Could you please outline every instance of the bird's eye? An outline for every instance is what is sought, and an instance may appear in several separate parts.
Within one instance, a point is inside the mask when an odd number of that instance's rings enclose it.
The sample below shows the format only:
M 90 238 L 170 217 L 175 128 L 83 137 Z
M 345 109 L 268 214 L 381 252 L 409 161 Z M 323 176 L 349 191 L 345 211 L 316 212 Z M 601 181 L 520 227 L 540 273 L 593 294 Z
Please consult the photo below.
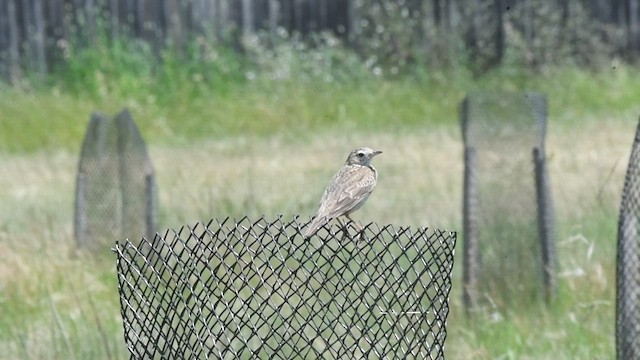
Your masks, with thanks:
M 356 155 L 361 158 L 364 157 L 365 154 L 361 152 L 360 152 Z

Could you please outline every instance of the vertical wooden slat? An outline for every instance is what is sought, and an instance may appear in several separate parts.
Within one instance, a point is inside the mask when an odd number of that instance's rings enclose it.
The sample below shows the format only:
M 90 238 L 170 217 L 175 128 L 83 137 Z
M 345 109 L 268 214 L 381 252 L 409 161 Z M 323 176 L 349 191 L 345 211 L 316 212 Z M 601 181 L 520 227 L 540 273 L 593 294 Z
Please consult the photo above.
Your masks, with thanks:
M 8 14 L 8 3 L 3 1 L 4 2 L 0 2 L 0 80 L 8 82 L 9 80 L 8 62 L 9 36 L 9 30 L 7 12 Z
M 48 34 L 51 38 L 51 40 L 56 40 L 60 38 L 62 34 L 62 30 L 61 26 L 62 16 L 61 17 L 62 9 L 62 4 L 59 2 L 62 0 L 47 0 L 47 7 L 46 24 L 49 29 Z
M 624 22 L 624 5 L 623 7 L 624 0 L 611 0 L 610 2 L 612 18 L 613 23 L 617 25 L 617 26 L 621 26 Z M 559 5 L 561 7 L 562 19 L 562 23 L 564 27 L 567 22 L 569 14 L 568 2 L 561 0 L 557 0 Z
M 212 0 L 204 0 L 204 11 L 205 15 L 204 19 L 205 23 L 205 28 L 206 28 L 209 35 L 211 35 L 212 29 L 213 9 L 214 5 L 212 4 L 216 1 Z
M 291 6 L 291 2 L 295 0 L 282 0 L 282 26 L 290 33 L 292 32 L 293 28 L 293 6 Z
M 25 44 L 19 44 L 19 46 L 24 46 L 24 53 L 18 56 L 22 55 L 24 59 L 23 63 L 27 71 L 30 72 L 37 71 L 38 63 L 35 36 L 35 16 L 33 0 L 25 0 L 21 2 L 20 10 L 22 15 L 20 18 L 22 21 L 21 28 Z
M 171 34 L 170 38 L 171 38 L 177 50 L 183 49 L 184 35 L 182 20 L 180 15 L 182 10 L 183 2 L 179 0 L 168 0 L 168 3 L 170 3 L 170 10 L 167 14 L 169 19 L 168 27 Z
M 176 18 L 180 27 L 180 31 L 185 40 L 192 31 L 193 31 L 194 27 L 193 17 L 191 16 L 193 13 L 194 0 L 183 0 L 181 1 L 176 1 L 176 7 L 177 11 L 175 12 Z
M 532 5 L 531 0 L 524 0 L 524 34 L 526 46 L 527 56 L 533 55 L 533 9 Z M 496 11 L 500 11 L 497 8 Z
M 71 38 L 71 27 L 72 25 L 69 19 L 70 17 L 69 13 L 72 9 L 71 5 L 67 3 L 63 0 L 60 0 L 61 4 L 60 5 L 59 12 L 61 31 L 61 39 L 64 39 L 67 45 Z
M 44 55 L 44 23 L 42 11 L 42 0 L 26 0 L 22 2 L 22 18 L 23 22 L 22 26 L 27 42 L 25 57 L 28 62 L 28 69 L 41 76 L 46 73 L 46 61 Z
M 7 7 L 8 3 L 2 0 L 0 3 L 0 56 L 5 52 L 8 47 L 9 40 L 8 39 L 8 26 L 7 11 Z
M 327 19 L 328 9 L 328 1 L 326 0 L 318 0 L 318 17 L 317 15 L 318 21 L 318 29 L 322 31 L 327 29 L 328 27 Z
M 69 15 L 72 22 L 71 34 L 75 40 L 80 40 L 83 45 L 87 43 L 87 39 L 86 34 L 83 30 L 86 19 L 84 11 L 84 0 L 73 0 L 72 6 L 70 9 L 70 13 Z
M 86 33 L 90 44 L 94 43 L 96 34 L 96 7 L 94 1 L 96 0 L 85 0 L 84 7 L 84 12 L 86 21 L 85 24 L 86 28 L 84 30 Z
M 45 2 L 47 5 L 47 11 L 45 17 L 46 28 L 45 33 L 45 44 L 47 52 L 48 68 L 54 67 L 56 63 L 64 61 L 63 52 L 63 48 L 67 39 L 65 38 L 64 21 L 64 5 L 63 0 L 49 0 Z
M 34 0 L 33 7 L 33 18 L 34 22 L 33 29 L 33 45 L 35 52 L 36 71 L 39 76 L 42 77 L 46 76 L 47 72 L 47 67 L 45 45 L 45 27 L 42 0 Z
M 212 0 L 212 21 L 213 31 L 216 39 L 221 40 L 222 38 L 222 27 L 221 4 L 221 0 Z
M 302 21 L 305 27 L 305 32 L 308 31 L 313 32 L 318 31 L 318 21 L 319 23 L 318 14 L 318 0 L 307 0 L 302 4 L 303 10 L 303 19 Z M 306 19 L 304 14 L 307 14 Z M 306 11 L 304 10 L 306 7 Z
M 125 6 L 124 6 L 121 14 L 125 20 L 125 22 L 127 29 L 128 35 L 136 36 L 137 27 L 136 26 L 136 12 L 137 0 L 125 0 Z
M 446 30 L 449 31 L 453 30 L 454 25 L 455 21 L 455 15 L 454 11 L 455 7 L 455 0 L 450 0 L 448 1 L 444 1 L 444 8 L 445 22 Z
M 412 45 L 417 51 L 419 48 L 419 54 L 416 55 L 421 57 L 425 54 L 427 54 L 428 38 L 428 33 L 425 24 L 426 12 L 424 0 L 412 0 L 408 2 L 409 14 L 412 30 L 412 38 L 411 36 Z
M 203 33 L 206 26 L 206 12 L 205 14 L 206 7 L 205 0 L 192 0 L 191 10 L 189 14 L 192 20 L 191 21 L 193 25 L 194 30 L 199 34 Z
M 164 7 L 165 0 L 155 0 L 153 3 L 153 7 L 151 10 L 151 16 L 153 24 L 153 32 L 154 50 L 156 57 L 159 57 L 161 51 L 164 46 L 167 37 L 166 14 Z
M 349 6 L 349 2 L 345 2 L 338 0 L 330 0 L 328 3 L 328 19 L 329 27 L 334 30 L 337 34 L 343 38 L 347 37 L 349 33 Z
M 265 29 L 267 23 L 268 17 L 268 0 L 252 0 L 252 7 L 253 19 L 252 23 L 253 25 L 254 31 Z
M 116 18 L 118 24 L 118 28 L 117 33 L 120 35 L 124 27 L 122 25 L 126 26 L 127 22 L 126 16 L 125 12 L 127 7 L 127 0 L 109 0 L 112 2 L 111 7 L 112 13 Z
M 442 6 L 441 1 L 443 0 L 432 0 L 432 7 L 433 17 L 436 29 L 440 30 L 440 27 L 442 23 L 442 17 L 443 19 L 442 12 Z
M 219 0 L 221 4 L 221 16 L 222 24 L 221 22 L 222 33 L 225 41 L 228 42 L 232 40 L 231 29 L 233 29 L 237 24 L 233 16 L 233 8 L 232 3 L 236 3 L 234 2 L 238 0 Z
M 494 37 L 494 44 L 495 49 L 494 66 L 498 66 L 502 63 L 505 51 L 505 42 L 504 19 L 503 12 L 504 7 L 503 0 L 494 0 L 494 10 L 496 19 Z M 531 37 L 526 41 L 532 41 L 528 44 L 529 52 L 533 54 L 533 41 L 534 35 L 533 30 L 533 26 L 531 26 L 531 33 L 527 35 Z M 533 17 L 533 12 L 530 16 Z
M 173 35 L 172 22 L 172 13 L 174 10 L 173 6 L 176 5 L 170 0 L 162 0 L 158 7 L 157 18 L 156 26 L 160 27 L 164 37 L 163 42 L 167 42 L 170 41 Z
M 233 39 L 230 39 L 235 42 L 234 47 L 238 48 L 237 40 L 238 36 L 237 36 L 239 32 L 242 32 L 242 0 L 231 0 L 227 2 L 228 6 L 228 14 L 227 18 L 229 19 L 230 25 L 235 29 L 231 34 Z
M 252 0 L 241 0 L 242 8 L 242 24 L 243 36 L 251 36 L 254 32 L 254 28 L 253 24 L 254 18 L 253 7 L 254 5 Z
M 303 4 L 301 0 L 293 0 L 294 2 L 294 26 L 295 30 L 301 33 L 305 32 L 304 31 L 303 27 Z
M 21 76 L 21 70 L 19 64 L 19 49 L 22 39 L 19 32 L 19 26 L 17 16 L 17 11 L 16 0 L 8 0 L 8 9 L 7 9 L 9 29 L 9 52 L 8 57 L 9 83 L 15 83 Z
M 114 40 L 118 38 L 120 34 L 122 24 L 125 23 L 126 25 L 126 19 L 123 20 L 120 15 L 121 10 L 123 7 L 120 0 L 109 0 L 110 2 L 109 8 L 110 14 L 110 28 L 111 36 Z
M 484 26 L 487 22 L 483 14 L 483 0 L 473 0 L 468 13 L 465 17 L 469 23 L 469 27 L 467 31 L 467 35 L 464 39 L 465 50 L 468 55 L 470 62 L 474 64 L 474 71 L 478 71 L 480 61 L 478 61 L 479 54 L 481 53 L 479 44 L 483 41 L 479 40 L 482 35 L 486 35 L 485 26 Z M 445 1 L 445 11 L 446 17 L 444 18 L 446 21 L 444 28 L 448 34 L 452 30 L 452 25 L 450 13 L 450 5 Z M 452 49 L 451 45 L 447 43 L 447 51 L 451 51 Z
M 638 0 L 629 0 L 629 28 L 628 37 L 629 49 L 633 54 L 637 54 L 640 50 L 640 30 L 639 17 L 640 5 Z
M 135 0 L 135 12 L 134 19 L 135 33 L 136 37 L 144 37 L 144 10 L 145 0 Z
M 277 0 L 269 0 L 268 5 L 268 22 L 270 37 L 272 42 L 276 41 L 279 15 L 280 8 Z
M 348 1 L 347 32 L 347 37 L 349 42 L 354 43 L 360 31 L 358 10 L 355 4 L 355 1 Z
M 195 29 L 198 33 L 210 35 L 214 33 L 217 35 L 215 27 L 217 22 L 216 18 L 219 6 L 218 1 L 214 0 L 194 0 L 192 11 Z
M 9 42 L 8 35 L 8 26 L 7 9 L 8 3 L 5 1 L 1 1 L 0 4 L 0 54 L 6 51 L 8 47 Z

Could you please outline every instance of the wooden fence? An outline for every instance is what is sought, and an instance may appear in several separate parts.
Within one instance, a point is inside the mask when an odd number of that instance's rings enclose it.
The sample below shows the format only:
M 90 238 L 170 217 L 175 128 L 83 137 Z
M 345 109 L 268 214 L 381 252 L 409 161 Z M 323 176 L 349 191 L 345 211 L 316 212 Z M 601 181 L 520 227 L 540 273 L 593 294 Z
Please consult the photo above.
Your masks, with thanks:
M 535 55 L 536 36 L 549 33 L 579 49 L 583 41 L 597 35 L 590 29 L 582 29 L 582 25 L 575 25 L 578 17 L 586 24 L 598 24 L 610 34 L 619 37 L 615 43 L 609 39 L 602 41 L 617 52 L 634 58 L 640 53 L 640 0 L 569 0 L 557 1 L 535 0 L 231 0 L 0 0 L 0 78 L 12 82 L 21 78 L 24 72 L 45 76 L 52 66 L 64 58 L 66 49 L 74 40 L 89 45 L 97 34 L 116 38 L 125 34 L 146 40 L 157 50 L 170 40 L 179 45 L 199 33 L 237 42 L 241 35 L 263 30 L 275 34 L 278 28 L 305 34 L 328 29 L 340 37 L 349 38 L 351 44 L 363 45 L 368 36 L 378 36 L 376 44 L 392 43 L 386 53 L 410 53 L 413 49 L 406 49 L 406 42 L 399 41 L 397 32 L 386 37 L 380 33 L 408 29 L 421 52 L 409 57 L 437 56 L 438 51 L 430 45 L 435 43 L 457 41 L 464 45 L 471 59 L 490 50 L 490 64 L 500 64 L 508 44 L 505 40 L 507 27 L 525 39 L 528 52 Z M 548 21 L 549 14 L 560 15 L 561 23 Z M 567 35 L 573 23 L 573 31 L 582 32 L 582 36 Z M 374 49 L 377 58 L 386 51 Z
M 50 66 L 64 56 L 64 50 L 71 40 L 89 43 L 99 32 L 115 39 L 124 34 L 149 41 L 157 50 L 170 40 L 179 45 L 195 34 L 204 34 L 223 39 L 237 39 L 237 34 L 250 34 L 262 29 L 275 33 L 278 27 L 302 33 L 330 30 L 339 36 L 346 36 L 349 31 L 349 18 L 351 1 L 347 0 L 0 0 L 0 77 L 11 82 L 22 77 L 23 70 L 27 69 L 37 74 L 46 75 Z

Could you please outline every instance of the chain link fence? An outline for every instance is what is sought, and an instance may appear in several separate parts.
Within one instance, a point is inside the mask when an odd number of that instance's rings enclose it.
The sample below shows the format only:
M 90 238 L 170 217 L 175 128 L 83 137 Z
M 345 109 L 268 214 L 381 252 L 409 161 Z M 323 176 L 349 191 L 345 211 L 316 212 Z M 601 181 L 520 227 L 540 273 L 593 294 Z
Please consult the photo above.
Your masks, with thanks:
M 116 244 L 118 282 L 125 341 L 133 359 L 333 359 L 356 358 L 379 359 L 443 359 L 456 233 L 404 227 L 368 225 L 364 230 L 367 240 L 359 240 L 351 222 L 345 227 L 327 225 L 310 239 L 303 239 L 301 232 L 307 222 L 280 218 L 273 221 L 242 219 L 236 222 L 229 219 L 173 230 L 155 238 L 154 256 L 148 257 L 138 248 L 148 246 L 146 238 L 137 246 L 129 242 Z
M 543 298 L 549 300 L 554 294 L 556 286 L 555 272 L 554 227 L 553 207 L 544 149 L 547 109 L 546 97 L 536 93 L 524 93 L 479 92 L 469 94 L 461 104 L 460 113 L 462 130 L 465 148 L 464 155 L 465 160 L 463 214 L 465 239 L 463 253 L 463 300 L 467 310 L 473 310 L 484 304 L 495 307 L 523 304 Z
M 113 118 L 94 113 L 91 117 L 81 151 L 76 182 L 74 230 L 76 240 L 79 248 L 100 249 L 107 248 L 114 238 L 139 238 L 144 235 L 148 237 L 154 235 L 157 210 L 157 198 L 154 171 L 143 140 L 129 112 L 124 110 Z
M 640 122 L 636 133 L 630 157 L 622 195 L 618 226 L 617 253 L 616 336 L 616 345 L 617 359 L 640 359 L 640 353 L 640 228 L 639 224 L 640 214 Z

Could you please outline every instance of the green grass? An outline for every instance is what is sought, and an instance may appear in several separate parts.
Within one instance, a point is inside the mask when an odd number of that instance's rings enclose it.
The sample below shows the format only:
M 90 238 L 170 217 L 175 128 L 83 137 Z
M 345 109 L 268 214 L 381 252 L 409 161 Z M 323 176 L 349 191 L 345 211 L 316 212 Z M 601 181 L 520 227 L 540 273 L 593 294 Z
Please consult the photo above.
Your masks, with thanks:
M 303 80 L 270 80 L 262 77 L 252 81 L 238 80 L 220 89 L 216 88 L 195 90 L 198 85 L 187 81 L 169 84 L 161 79 L 145 80 L 144 76 L 131 76 L 113 82 L 136 83 L 130 90 L 114 90 L 112 85 L 100 90 L 90 83 L 82 90 L 77 83 L 42 86 L 32 90 L 20 90 L 0 87 L 0 152 L 33 152 L 39 150 L 60 149 L 77 150 L 92 111 L 114 114 L 124 107 L 129 108 L 150 144 L 185 145 L 195 140 L 216 139 L 247 135 L 307 138 L 311 133 L 341 131 L 408 131 L 425 126 L 452 125 L 458 121 L 457 106 L 467 92 L 475 90 L 539 91 L 548 95 L 551 126 L 572 126 L 588 120 L 634 119 L 640 110 L 636 100 L 640 95 L 640 71 L 621 66 L 594 73 L 572 68 L 552 69 L 534 73 L 524 70 L 502 69 L 474 81 L 466 71 L 433 72 L 413 78 L 385 80 L 368 77 L 346 82 L 330 82 Z
M 103 93 L 57 85 L 18 90 L 4 87 L 0 93 L 0 260 L 0 359 L 127 359 L 122 333 L 113 254 L 107 249 L 96 257 L 76 251 L 72 234 L 73 196 L 77 155 L 91 110 L 112 114 L 127 105 L 148 143 L 158 178 L 161 227 L 177 227 L 216 217 L 312 215 L 325 184 L 353 146 L 368 145 L 385 151 L 375 164 L 380 174 L 378 188 L 365 207 L 354 216 L 359 220 L 417 226 L 422 225 L 457 230 L 461 228 L 462 178 L 462 146 L 457 116 L 457 104 L 469 90 L 534 90 L 548 93 L 550 106 L 547 151 L 558 225 L 559 297 L 549 308 L 537 304 L 526 309 L 494 310 L 474 320 L 465 318 L 461 300 L 461 243 L 457 247 L 455 277 L 447 343 L 448 359 L 610 359 L 614 354 L 615 239 L 618 205 L 638 111 L 639 71 L 629 67 L 615 67 L 592 73 L 571 68 L 549 69 L 536 73 L 504 69 L 473 81 L 465 71 L 390 80 L 367 78 L 346 82 L 315 83 L 307 80 L 270 81 L 263 78 L 235 83 L 222 89 L 195 89 L 185 81 L 167 90 L 150 80 L 129 78 L 131 90 L 109 85 Z

